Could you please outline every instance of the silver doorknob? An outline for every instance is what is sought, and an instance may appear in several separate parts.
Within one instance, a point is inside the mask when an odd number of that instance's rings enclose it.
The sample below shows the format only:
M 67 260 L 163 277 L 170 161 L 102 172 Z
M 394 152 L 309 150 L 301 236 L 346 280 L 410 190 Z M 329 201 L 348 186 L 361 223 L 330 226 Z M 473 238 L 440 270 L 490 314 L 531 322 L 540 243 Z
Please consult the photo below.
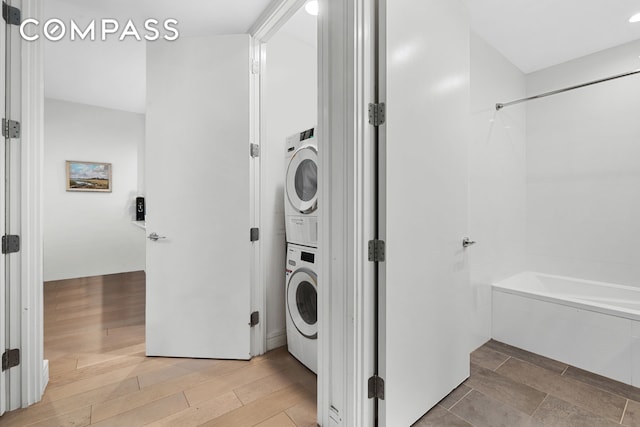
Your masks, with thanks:
M 463 239 L 463 243 L 462 244 L 463 248 L 467 248 L 471 246 L 476 244 L 477 242 L 471 240 L 471 239 L 467 237 Z
M 166 236 L 162 236 L 158 235 L 155 231 L 148 236 L 148 240 L 149 239 L 155 242 L 156 241 L 167 238 Z

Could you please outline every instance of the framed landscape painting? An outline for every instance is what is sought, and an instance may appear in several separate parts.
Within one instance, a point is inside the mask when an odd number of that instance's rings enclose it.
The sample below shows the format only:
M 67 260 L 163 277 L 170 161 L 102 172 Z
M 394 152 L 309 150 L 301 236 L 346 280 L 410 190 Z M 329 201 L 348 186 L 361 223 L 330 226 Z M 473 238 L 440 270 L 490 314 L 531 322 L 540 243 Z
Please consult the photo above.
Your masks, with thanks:
M 67 191 L 90 192 L 112 192 L 112 165 L 108 163 L 86 162 L 80 161 L 66 161 Z

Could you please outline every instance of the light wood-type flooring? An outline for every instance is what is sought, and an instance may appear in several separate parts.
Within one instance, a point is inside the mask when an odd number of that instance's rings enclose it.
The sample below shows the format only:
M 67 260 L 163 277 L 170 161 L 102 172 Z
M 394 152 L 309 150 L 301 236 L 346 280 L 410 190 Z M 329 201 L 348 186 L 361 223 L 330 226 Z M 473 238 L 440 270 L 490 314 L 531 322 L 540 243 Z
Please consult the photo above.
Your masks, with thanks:
M 145 357 L 145 278 L 143 273 L 122 274 L 45 283 L 44 289 L 45 315 L 45 358 L 50 362 L 50 381 L 42 401 L 29 408 L 8 413 L 0 418 L 0 426 L 116 426 L 131 427 L 147 425 L 159 426 L 288 427 L 303 427 L 316 426 L 316 377 L 281 348 L 249 361 L 233 361 Z

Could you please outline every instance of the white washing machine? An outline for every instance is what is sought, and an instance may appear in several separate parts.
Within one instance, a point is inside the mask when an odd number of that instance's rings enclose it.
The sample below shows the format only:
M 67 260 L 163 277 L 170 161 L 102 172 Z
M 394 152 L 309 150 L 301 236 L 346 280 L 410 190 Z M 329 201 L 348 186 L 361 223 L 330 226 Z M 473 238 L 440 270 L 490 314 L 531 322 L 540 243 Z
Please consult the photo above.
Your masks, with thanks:
M 288 350 L 293 356 L 315 373 L 317 373 L 318 348 L 317 339 L 318 332 L 317 289 L 317 249 L 288 243 L 287 250 L 286 285 L 286 322 Z
M 293 243 L 306 246 L 317 247 L 318 235 L 317 190 L 317 163 L 318 159 L 315 129 L 313 128 L 287 138 L 286 151 L 285 204 L 286 239 L 288 243 Z

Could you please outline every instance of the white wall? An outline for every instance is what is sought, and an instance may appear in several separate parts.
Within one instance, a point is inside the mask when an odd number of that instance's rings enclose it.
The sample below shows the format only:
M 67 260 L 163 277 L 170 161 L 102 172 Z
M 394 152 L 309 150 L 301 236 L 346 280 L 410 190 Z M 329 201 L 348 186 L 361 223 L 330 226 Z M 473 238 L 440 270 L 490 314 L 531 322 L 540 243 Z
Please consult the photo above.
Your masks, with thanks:
M 468 250 L 473 294 L 472 330 L 474 349 L 491 338 L 491 284 L 523 270 L 525 253 L 526 183 L 526 126 L 525 106 L 515 107 L 496 112 L 495 103 L 523 97 L 526 89 L 525 75 L 479 36 L 472 32 L 471 41 L 471 110 L 472 138 L 469 148 L 469 223 L 470 237 L 479 243 Z
M 640 77 L 633 76 L 527 103 L 527 168 L 528 172 L 527 231 L 528 269 L 548 273 L 640 286 L 640 123 Z M 637 69 L 639 64 L 640 40 L 531 74 L 527 78 L 529 95 L 535 94 Z
M 317 125 L 317 48 L 291 36 L 285 31 L 280 31 L 267 43 L 267 56 L 264 82 L 265 86 L 265 135 L 261 155 L 261 164 L 263 169 L 261 227 L 263 275 L 266 281 L 266 320 L 267 348 L 271 349 L 285 344 L 286 331 L 285 316 L 285 264 L 286 250 L 284 216 L 284 204 L 285 146 L 286 137 Z M 315 32 L 315 26 L 308 29 Z
M 51 99 L 45 99 L 44 217 L 44 273 L 46 281 L 143 270 L 145 265 L 145 236 L 143 230 L 133 226 L 135 197 L 138 191 L 138 145 L 144 141 L 144 115 L 119 111 Z M 66 192 L 65 179 L 66 175 L 65 160 L 107 162 L 112 163 L 113 181 L 113 193 Z

